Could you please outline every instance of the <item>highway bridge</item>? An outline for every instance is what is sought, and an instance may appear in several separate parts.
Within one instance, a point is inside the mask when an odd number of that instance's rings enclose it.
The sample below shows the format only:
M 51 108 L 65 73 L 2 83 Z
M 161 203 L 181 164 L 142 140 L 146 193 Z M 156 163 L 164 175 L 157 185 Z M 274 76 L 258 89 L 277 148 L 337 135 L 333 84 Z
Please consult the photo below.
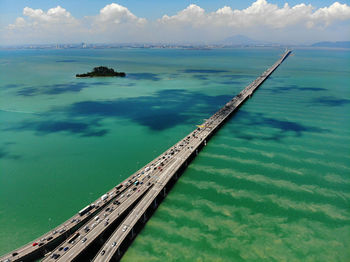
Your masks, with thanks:
M 115 261 L 119 260 L 130 244 L 137 233 L 178 178 L 189 163 L 207 143 L 207 142 L 228 119 L 278 67 L 289 55 L 292 51 L 286 50 L 282 57 L 244 89 L 201 125 L 173 146 L 119 184 L 95 201 L 84 208 L 68 220 L 44 235 L 0 258 L 0 262 L 21 261 L 34 261 L 44 257 L 43 261 Z

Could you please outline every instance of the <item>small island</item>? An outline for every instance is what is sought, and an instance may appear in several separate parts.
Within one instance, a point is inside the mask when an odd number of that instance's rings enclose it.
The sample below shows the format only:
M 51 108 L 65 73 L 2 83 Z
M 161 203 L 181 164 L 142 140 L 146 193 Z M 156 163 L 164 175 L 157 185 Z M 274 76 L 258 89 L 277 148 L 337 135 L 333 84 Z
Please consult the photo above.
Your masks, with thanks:
M 120 77 L 124 77 L 127 75 L 123 72 L 115 72 L 114 69 L 102 66 L 98 66 L 100 67 L 95 67 L 92 72 L 90 72 L 82 74 L 76 74 L 76 77 L 111 77 L 115 76 Z

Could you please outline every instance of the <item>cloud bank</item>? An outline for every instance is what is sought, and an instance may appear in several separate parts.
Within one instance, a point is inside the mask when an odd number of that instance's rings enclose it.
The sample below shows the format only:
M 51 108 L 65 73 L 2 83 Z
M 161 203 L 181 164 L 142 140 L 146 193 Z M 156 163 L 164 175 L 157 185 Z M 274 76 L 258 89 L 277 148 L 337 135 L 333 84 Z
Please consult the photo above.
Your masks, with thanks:
M 286 42 L 298 39 L 302 42 L 320 39 L 329 40 L 336 38 L 335 40 L 344 40 L 349 39 L 350 23 L 350 6 L 336 2 L 323 8 L 315 9 L 312 5 L 303 3 L 291 6 L 286 2 L 282 8 L 265 0 L 258 0 L 247 8 L 240 10 L 225 6 L 213 12 L 208 12 L 199 6 L 192 4 L 173 15 L 164 15 L 155 21 L 151 21 L 133 14 L 127 7 L 114 3 L 105 6 L 95 16 L 85 17 L 80 19 L 74 18 L 70 12 L 59 6 L 45 11 L 41 9 L 24 8 L 22 16 L 17 18 L 13 24 L 8 25 L 2 29 L 0 40 L 5 43 L 72 42 L 76 41 L 105 42 L 199 42 L 206 42 L 215 41 L 236 34 L 244 34 L 259 39 Z

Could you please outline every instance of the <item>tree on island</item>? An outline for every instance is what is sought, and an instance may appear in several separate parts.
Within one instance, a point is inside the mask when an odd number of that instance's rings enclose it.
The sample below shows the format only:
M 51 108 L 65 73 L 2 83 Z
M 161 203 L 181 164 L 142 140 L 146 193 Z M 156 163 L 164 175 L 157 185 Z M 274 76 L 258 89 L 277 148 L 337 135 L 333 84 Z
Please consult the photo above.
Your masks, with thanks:
M 124 77 L 127 75 L 123 72 L 115 72 L 114 69 L 102 66 L 98 66 L 100 67 L 95 67 L 92 72 L 90 72 L 82 74 L 76 74 L 76 77 L 96 77 L 109 76 L 113 76 Z

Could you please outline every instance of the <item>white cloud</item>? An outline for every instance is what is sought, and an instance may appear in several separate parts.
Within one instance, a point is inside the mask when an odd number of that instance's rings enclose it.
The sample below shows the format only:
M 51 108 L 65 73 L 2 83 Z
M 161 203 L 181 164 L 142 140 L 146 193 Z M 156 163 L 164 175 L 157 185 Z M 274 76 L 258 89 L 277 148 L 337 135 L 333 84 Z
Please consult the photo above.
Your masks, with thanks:
M 220 8 L 213 12 L 208 12 L 199 6 L 192 4 L 174 15 L 164 15 L 156 21 L 149 21 L 132 13 L 127 7 L 114 3 L 104 6 L 95 16 L 85 17 L 81 19 L 74 18 L 72 14 L 60 6 L 45 11 L 41 9 L 24 8 L 22 17 L 18 17 L 13 24 L 8 25 L 5 29 L 1 29 L 5 34 L 0 35 L 1 42 L 72 42 L 76 41 L 105 42 L 129 42 L 136 41 L 169 42 L 214 41 L 236 34 L 244 34 L 262 40 L 281 41 L 282 38 L 285 42 L 295 39 L 309 40 L 318 37 L 324 37 L 320 40 L 331 40 L 335 35 L 338 39 L 344 36 L 344 31 L 349 31 L 350 9 L 349 5 L 336 2 L 327 7 L 316 9 L 312 5 L 301 3 L 292 7 L 287 3 L 280 7 L 265 0 L 257 0 L 245 9 L 237 9 L 227 6 Z M 333 30 L 338 25 L 342 25 L 341 30 Z
M 160 19 L 158 21 L 159 23 L 164 24 L 175 24 L 184 25 L 191 24 L 194 26 L 200 26 L 207 18 L 207 14 L 206 16 L 205 10 L 194 4 L 191 4 L 185 9 L 181 11 L 176 15 L 172 16 L 165 15 Z
M 315 25 L 316 24 L 322 24 L 322 23 L 326 26 L 330 25 L 333 22 L 337 21 L 342 21 L 350 19 L 350 8 L 348 5 L 344 4 L 340 4 L 339 2 L 336 2 L 331 5 L 332 6 L 321 8 L 314 12 L 311 16 L 311 26 Z
M 117 25 L 120 24 L 131 23 L 144 24 L 147 20 L 143 18 L 139 18 L 132 13 L 125 7 L 118 4 L 113 3 L 108 5 L 107 5 L 103 8 L 100 11 L 99 15 L 96 17 L 96 21 L 102 23 L 109 23 Z
M 266 26 L 272 28 L 283 28 L 300 24 L 306 25 L 310 27 L 319 25 L 326 26 L 337 20 L 346 20 L 350 19 L 350 6 L 336 2 L 329 7 L 321 8 L 313 12 L 314 9 L 312 5 L 300 4 L 290 7 L 287 3 L 281 8 L 274 4 L 269 3 L 265 0 L 258 0 L 246 9 L 240 10 L 225 6 L 219 9 L 215 12 L 205 12 L 205 10 L 194 4 L 190 5 L 185 9 L 172 16 L 165 15 L 158 21 L 164 25 L 169 24 L 173 26 L 176 25 L 180 26 L 189 25 L 194 27 L 201 26 L 218 27 L 247 28 L 259 26 Z

